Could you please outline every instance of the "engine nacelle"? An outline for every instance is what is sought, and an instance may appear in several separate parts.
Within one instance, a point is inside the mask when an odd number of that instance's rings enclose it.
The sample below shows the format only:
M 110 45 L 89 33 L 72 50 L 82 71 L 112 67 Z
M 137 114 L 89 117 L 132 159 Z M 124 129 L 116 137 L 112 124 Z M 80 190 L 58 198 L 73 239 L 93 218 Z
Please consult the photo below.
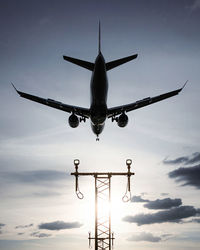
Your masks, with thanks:
M 68 117 L 70 118 L 68 120 L 70 127 L 74 128 L 78 127 L 79 123 L 79 119 L 76 115 L 72 114 Z
M 124 113 L 122 114 L 118 117 L 117 123 L 119 127 L 125 127 L 128 123 L 128 116 Z

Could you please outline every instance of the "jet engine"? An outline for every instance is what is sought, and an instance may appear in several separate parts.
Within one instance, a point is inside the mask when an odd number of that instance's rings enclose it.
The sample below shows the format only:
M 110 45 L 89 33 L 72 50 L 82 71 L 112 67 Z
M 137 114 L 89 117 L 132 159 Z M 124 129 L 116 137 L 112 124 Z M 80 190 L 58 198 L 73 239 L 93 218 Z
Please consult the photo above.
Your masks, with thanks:
M 71 114 L 69 117 L 68 121 L 70 126 L 70 127 L 74 128 L 78 127 L 79 123 L 79 119 L 75 114 Z
M 128 123 L 128 116 L 124 113 L 120 115 L 117 120 L 117 123 L 119 127 L 125 127 Z

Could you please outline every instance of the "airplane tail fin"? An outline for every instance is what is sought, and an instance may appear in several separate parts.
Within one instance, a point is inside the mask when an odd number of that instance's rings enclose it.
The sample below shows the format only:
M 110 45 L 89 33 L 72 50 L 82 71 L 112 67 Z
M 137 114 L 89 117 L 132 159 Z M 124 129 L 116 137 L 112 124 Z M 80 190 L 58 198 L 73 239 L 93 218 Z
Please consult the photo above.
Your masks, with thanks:
M 132 60 L 137 58 L 138 54 L 136 54 L 123 58 L 117 60 L 111 61 L 107 63 L 106 64 L 106 69 L 107 71 L 116 67 Z
M 94 70 L 94 63 L 93 63 L 86 61 L 70 57 L 66 56 L 63 56 L 63 59 L 77 65 L 92 71 Z
M 98 44 L 98 53 L 101 53 L 101 29 L 100 20 L 99 23 L 99 31 Z

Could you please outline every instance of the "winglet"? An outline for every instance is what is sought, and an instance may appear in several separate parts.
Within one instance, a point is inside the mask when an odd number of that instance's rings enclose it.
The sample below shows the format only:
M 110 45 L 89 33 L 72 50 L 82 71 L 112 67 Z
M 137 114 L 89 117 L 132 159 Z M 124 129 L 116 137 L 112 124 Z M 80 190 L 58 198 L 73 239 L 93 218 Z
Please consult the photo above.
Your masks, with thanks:
M 16 91 L 19 95 L 19 92 L 16 88 L 12 82 L 11 83 L 13 87 Z
M 184 84 L 182 88 L 181 89 L 181 90 L 184 89 L 184 88 L 186 85 L 188 81 L 188 79 Z

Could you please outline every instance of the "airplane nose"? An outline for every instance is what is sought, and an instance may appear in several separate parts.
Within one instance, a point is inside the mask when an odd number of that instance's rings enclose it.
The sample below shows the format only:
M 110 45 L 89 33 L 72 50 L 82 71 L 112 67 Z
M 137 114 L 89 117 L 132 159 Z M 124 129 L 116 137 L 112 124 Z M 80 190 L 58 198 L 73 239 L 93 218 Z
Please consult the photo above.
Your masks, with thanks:
M 96 108 L 93 110 L 91 110 L 91 120 L 94 125 L 100 124 L 98 125 L 103 125 L 106 119 L 106 110 L 103 108 Z
M 97 114 L 93 116 L 91 116 L 91 119 L 92 123 L 96 125 L 96 124 L 103 125 L 105 121 L 106 117 L 101 115 L 97 115 Z
M 104 124 L 102 125 L 95 125 L 91 124 L 91 127 L 95 135 L 96 133 L 97 137 L 100 135 L 103 130 L 104 126 Z

